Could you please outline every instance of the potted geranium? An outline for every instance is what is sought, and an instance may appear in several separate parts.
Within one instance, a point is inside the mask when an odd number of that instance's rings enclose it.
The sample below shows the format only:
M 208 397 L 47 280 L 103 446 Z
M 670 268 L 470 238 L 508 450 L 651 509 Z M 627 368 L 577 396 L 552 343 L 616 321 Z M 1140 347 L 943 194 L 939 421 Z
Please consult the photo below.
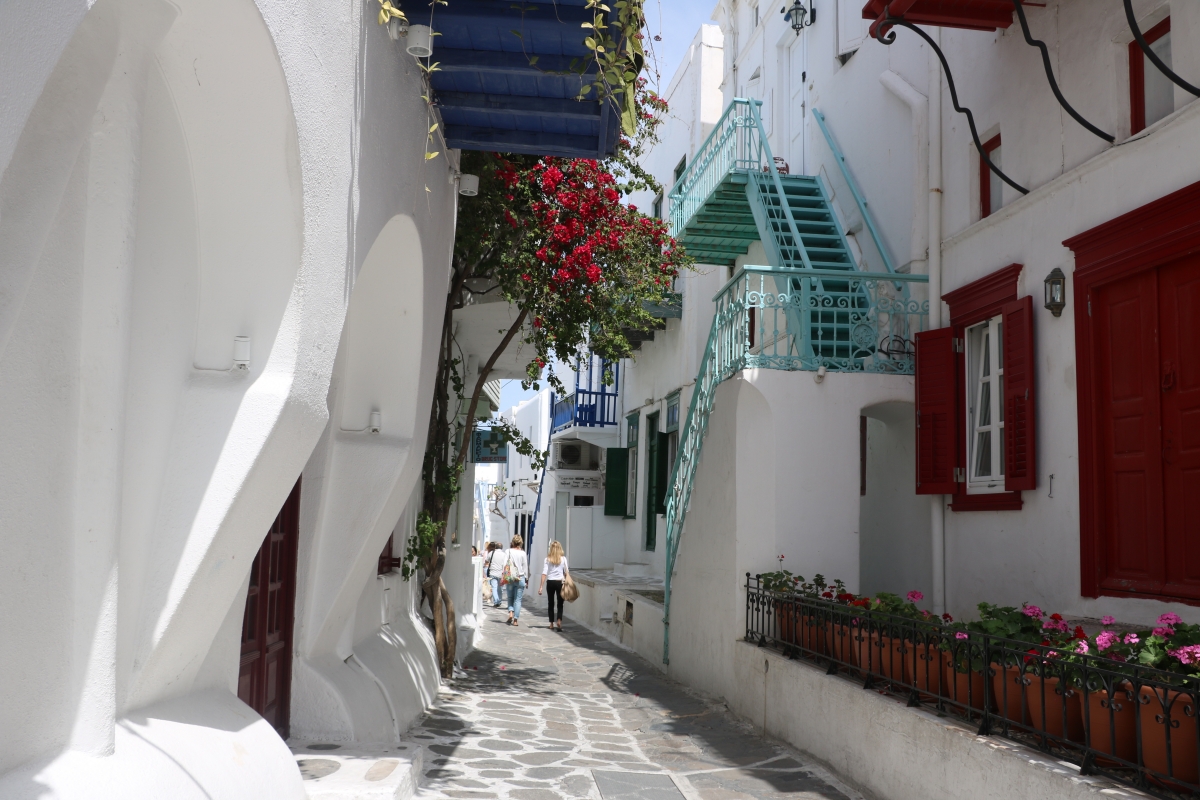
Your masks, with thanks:
M 1063 653 L 1062 659 L 1077 666 L 1073 669 L 1075 686 L 1081 691 L 1087 689 L 1083 709 L 1088 745 L 1094 750 L 1115 756 L 1128 764 L 1135 764 L 1138 758 L 1136 733 L 1138 702 L 1130 679 L 1134 675 L 1145 633 L 1113 630 L 1114 618 L 1106 615 L 1102 620 L 1102 630 L 1090 639 L 1078 639 L 1069 651 Z M 1098 758 L 1096 763 L 1106 766 L 1120 766 L 1118 762 Z
M 1136 653 L 1137 663 L 1182 676 L 1179 690 L 1148 686 L 1139 686 L 1139 700 L 1142 756 L 1144 765 L 1149 769 L 1191 784 L 1198 783 L 1197 740 L 1197 713 L 1196 700 L 1200 693 L 1200 625 L 1184 623 L 1178 615 L 1168 612 L 1159 617 L 1155 628 L 1142 634 Z M 1170 744 L 1168 757 L 1168 735 Z
M 781 555 L 777 558 L 780 568 L 776 571 L 760 574 L 759 577 L 761 588 L 773 595 L 771 605 L 775 620 L 776 639 L 786 645 L 794 645 L 799 643 L 796 621 L 798 614 L 797 604 L 791 596 L 797 594 L 799 585 L 804 579 L 781 568 L 785 556 Z

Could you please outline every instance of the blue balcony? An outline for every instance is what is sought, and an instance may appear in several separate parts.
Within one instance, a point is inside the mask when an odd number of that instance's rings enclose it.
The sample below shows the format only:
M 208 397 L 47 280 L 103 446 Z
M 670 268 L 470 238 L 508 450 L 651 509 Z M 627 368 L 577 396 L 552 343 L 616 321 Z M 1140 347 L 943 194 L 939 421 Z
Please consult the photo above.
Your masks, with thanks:
M 579 365 L 575 377 L 575 392 L 554 401 L 552 412 L 552 431 L 556 433 L 574 426 L 590 428 L 616 426 L 618 422 L 619 365 L 592 356 L 588 361 Z M 605 372 L 610 372 L 612 380 L 610 386 L 604 383 Z

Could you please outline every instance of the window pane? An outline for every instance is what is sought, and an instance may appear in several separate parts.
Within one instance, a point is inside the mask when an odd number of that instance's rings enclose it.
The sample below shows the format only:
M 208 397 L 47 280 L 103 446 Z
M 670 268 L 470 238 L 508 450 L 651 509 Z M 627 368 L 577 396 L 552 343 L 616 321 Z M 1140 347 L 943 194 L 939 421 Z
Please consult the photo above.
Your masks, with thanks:
M 1003 206 L 1002 197 L 1003 180 L 993 171 L 989 177 L 990 201 L 990 209 L 993 214 Z M 998 145 L 988 153 L 989 159 L 996 168 L 1003 169 L 1002 160 L 1002 145 Z
M 982 351 L 982 362 L 981 377 L 985 379 L 991 375 L 990 360 L 990 334 L 984 333 L 981 347 Z
M 1147 127 L 1164 118 L 1174 111 L 1174 84 L 1142 53 L 1144 81 L 1145 123 Z M 1167 32 L 1150 45 L 1151 49 L 1168 67 L 1172 67 L 1171 50 L 1171 33 Z
M 991 425 L 991 411 L 990 407 L 991 393 L 991 382 L 984 382 L 980 388 L 980 405 L 977 426 L 983 427 Z
M 981 432 L 977 434 L 976 459 L 975 475 L 979 477 L 986 477 L 991 476 L 992 472 L 991 467 L 991 436 L 990 432 Z
M 1001 374 L 998 378 L 998 414 L 999 420 L 1002 424 L 1004 421 L 1004 376 Z

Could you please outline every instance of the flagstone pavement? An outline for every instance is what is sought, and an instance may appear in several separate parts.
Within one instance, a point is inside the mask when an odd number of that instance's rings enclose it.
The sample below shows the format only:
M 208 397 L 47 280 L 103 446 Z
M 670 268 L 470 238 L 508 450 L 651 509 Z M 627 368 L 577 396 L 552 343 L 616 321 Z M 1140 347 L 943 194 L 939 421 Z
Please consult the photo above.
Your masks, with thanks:
M 685 689 L 636 655 L 569 621 L 562 635 L 549 629 L 543 606 L 529 590 L 519 628 L 505 625 L 506 614 L 488 607 L 480 647 L 464 661 L 465 673 L 443 689 L 435 706 L 405 737 L 405 743 L 423 747 L 424 774 L 417 798 L 502 798 L 514 800 L 556 800 L 560 798 L 593 798 L 601 800 L 860 800 L 862 796 L 792 749 L 762 737 L 715 702 Z

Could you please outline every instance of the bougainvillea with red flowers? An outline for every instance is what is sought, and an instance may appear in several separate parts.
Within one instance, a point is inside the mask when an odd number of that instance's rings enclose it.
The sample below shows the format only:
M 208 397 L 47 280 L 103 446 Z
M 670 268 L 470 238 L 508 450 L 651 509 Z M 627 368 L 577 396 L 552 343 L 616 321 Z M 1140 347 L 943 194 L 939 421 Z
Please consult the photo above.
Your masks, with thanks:
M 459 170 L 479 177 L 479 195 L 460 201 L 425 456 L 423 509 L 404 555 L 405 574 L 423 569 L 422 590 L 434 613 L 436 641 L 444 675 L 453 667 L 456 634 L 452 608 L 440 576 L 445 557 L 445 523 L 456 499 L 480 396 L 501 353 L 518 346 L 527 366 L 528 385 L 536 385 L 548 363 L 572 363 L 590 351 L 612 362 L 632 354 L 629 335 L 662 326 L 644 306 L 667 303 L 676 277 L 692 263 L 662 223 L 623 201 L 633 191 L 662 189 L 637 161 L 654 140 L 667 105 L 638 79 L 635 133 L 621 136 L 614 155 L 602 160 L 463 152 Z M 503 331 L 473 386 L 465 386 L 458 346 L 454 339 L 454 312 L 471 304 L 504 299 L 512 309 L 510 327 Z M 493 429 L 538 463 L 545 457 L 514 427 L 495 422 Z M 561 392 L 559 377 L 550 374 L 550 382 Z

